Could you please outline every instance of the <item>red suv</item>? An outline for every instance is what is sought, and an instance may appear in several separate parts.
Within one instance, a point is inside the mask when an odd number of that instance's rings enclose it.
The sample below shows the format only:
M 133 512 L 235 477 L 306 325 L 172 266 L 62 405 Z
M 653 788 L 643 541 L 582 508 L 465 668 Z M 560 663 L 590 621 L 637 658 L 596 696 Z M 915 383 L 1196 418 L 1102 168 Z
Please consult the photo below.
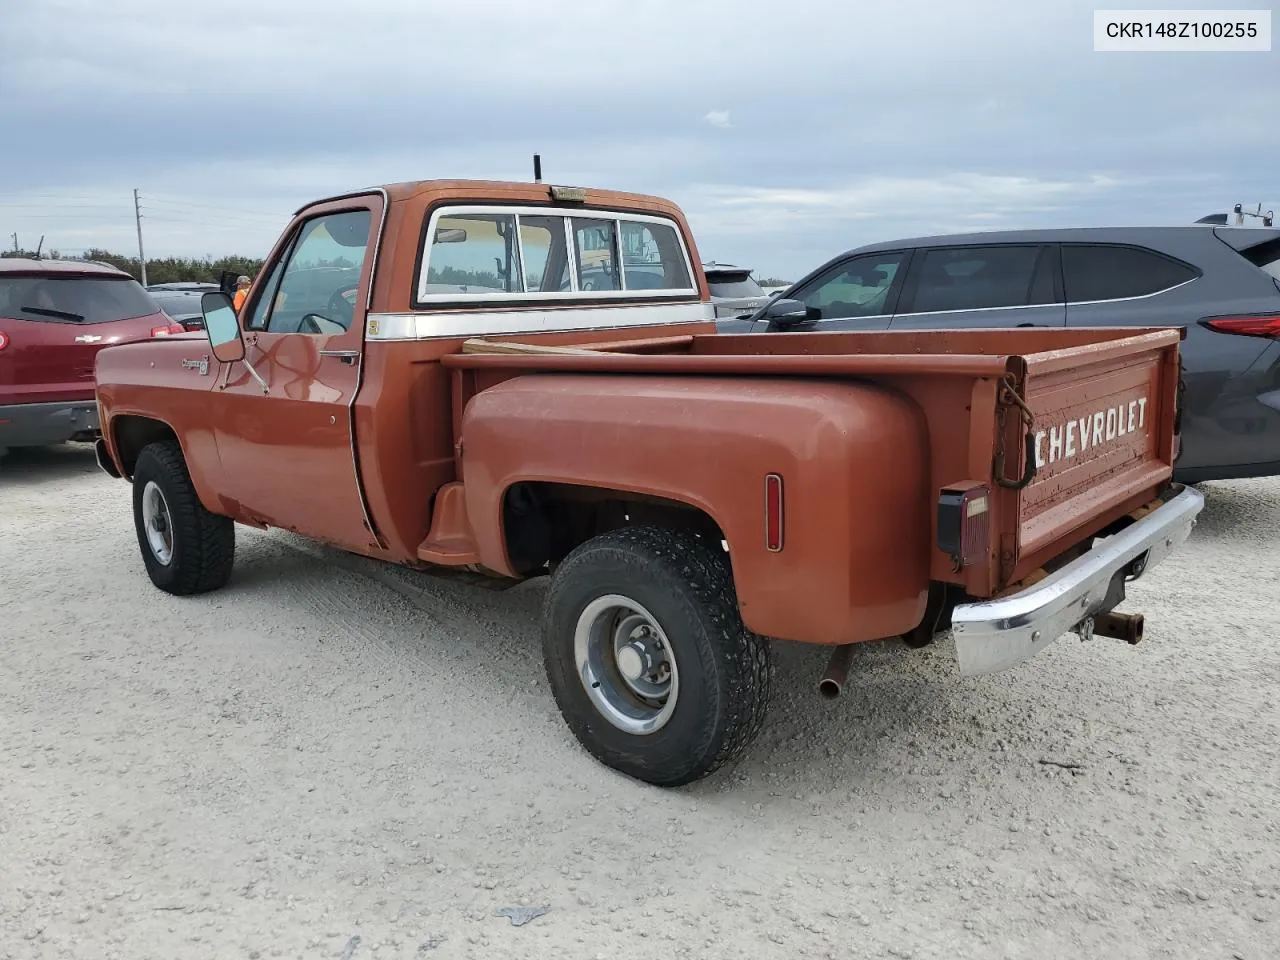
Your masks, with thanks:
M 94 364 L 97 351 L 109 344 L 184 333 L 184 329 L 172 322 L 139 284 L 127 274 L 109 265 L 77 261 L 54 261 L 15 257 L 0 259 L 0 456 L 9 448 L 49 445 L 71 440 L 88 440 L 97 437 L 99 425 L 95 394 Z

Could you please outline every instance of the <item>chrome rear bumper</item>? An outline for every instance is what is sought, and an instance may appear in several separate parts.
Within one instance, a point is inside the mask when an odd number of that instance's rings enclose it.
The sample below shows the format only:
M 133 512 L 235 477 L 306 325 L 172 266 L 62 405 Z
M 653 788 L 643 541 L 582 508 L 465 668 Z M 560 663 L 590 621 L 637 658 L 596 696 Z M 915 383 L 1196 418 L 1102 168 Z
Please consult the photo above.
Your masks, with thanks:
M 1203 495 L 1188 486 L 1157 509 L 1032 586 L 1015 594 L 996 599 L 955 606 L 952 616 L 952 627 L 960 673 L 967 676 L 996 672 L 1020 664 L 1095 615 L 1102 613 L 1114 578 L 1137 579 L 1186 541 L 1204 504 Z M 1141 557 L 1140 570 L 1132 571 Z

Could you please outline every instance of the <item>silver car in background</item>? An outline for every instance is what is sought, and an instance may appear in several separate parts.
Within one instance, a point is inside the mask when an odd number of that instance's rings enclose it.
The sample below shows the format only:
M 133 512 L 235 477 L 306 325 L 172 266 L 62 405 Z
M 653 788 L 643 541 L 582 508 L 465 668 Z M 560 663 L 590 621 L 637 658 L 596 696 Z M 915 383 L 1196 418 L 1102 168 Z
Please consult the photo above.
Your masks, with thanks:
M 771 297 L 754 279 L 750 268 L 714 262 L 702 264 L 708 283 L 717 319 L 733 317 L 745 317 L 753 314 L 770 301 Z

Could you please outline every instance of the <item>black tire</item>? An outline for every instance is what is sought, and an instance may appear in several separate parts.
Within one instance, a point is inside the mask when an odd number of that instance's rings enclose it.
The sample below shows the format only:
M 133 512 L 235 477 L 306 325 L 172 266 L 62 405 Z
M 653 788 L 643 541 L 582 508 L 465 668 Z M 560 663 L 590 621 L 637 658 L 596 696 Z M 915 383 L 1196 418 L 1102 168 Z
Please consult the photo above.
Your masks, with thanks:
M 545 602 L 543 625 L 543 654 L 550 686 L 565 721 L 582 745 L 603 764 L 642 781 L 667 788 L 690 783 L 739 758 L 759 733 L 767 708 L 771 661 L 769 641 L 746 631 L 739 613 L 730 564 L 718 541 L 711 543 L 690 533 L 650 526 L 623 528 L 597 537 L 575 548 L 555 570 Z M 665 635 L 678 670 L 678 694 L 664 727 L 641 735 L 620 729 L 594 704 L 580 675 L 575 656 L 575 631 L 580 617 L 594 601 L 615 593 L 641 604 Z
M 230 518 L 209 513 L 200 502 L 179 447 L 174 443 L 158 442 L 146 446 L 137 457 L 133 479 L 133 501 L 135 526 L 144 564 L 151 580 L 158 588 L 175 595 L 193 595 L 218 589 L 227 583 L 233 567 L 235 544 L 234 522 Z M 151 544 L 144 518 L 144 499 L 151 483 L 158 489 L 168 516 L 166 524 L 171 536 L 170 555 L 166 561 Z
M 940 584 L 933 584 L 930 588 L 924 616 L 921 623 L 915 628 L 901 637 L 904 644 L 913 649 L 922 649 L 931 645 L 936 641 L 939 631 L 945 628 L 945 623 L 949 621 L 950 611 L 954 604 L 948 601 L 948 588 Z

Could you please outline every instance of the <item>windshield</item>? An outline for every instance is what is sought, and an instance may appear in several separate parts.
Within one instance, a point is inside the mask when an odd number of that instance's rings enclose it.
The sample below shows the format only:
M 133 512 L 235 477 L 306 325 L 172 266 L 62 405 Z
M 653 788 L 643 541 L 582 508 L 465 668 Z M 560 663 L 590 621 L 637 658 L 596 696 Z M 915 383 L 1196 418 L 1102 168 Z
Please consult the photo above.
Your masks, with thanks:
M 104 323 L 151 315 L 157 312 L 157 305 L 137 282 L 127 277 L 53 277 L 47 276 L 0 276 L 0 316 L 32 321 L 89 324 Z
M 761 286 L 749 275 L 734 274 L 726 276 L 718 276 L 714 275 L 707 277 L 711 296 L 729 298 L 763 297 L 767 295 Z

